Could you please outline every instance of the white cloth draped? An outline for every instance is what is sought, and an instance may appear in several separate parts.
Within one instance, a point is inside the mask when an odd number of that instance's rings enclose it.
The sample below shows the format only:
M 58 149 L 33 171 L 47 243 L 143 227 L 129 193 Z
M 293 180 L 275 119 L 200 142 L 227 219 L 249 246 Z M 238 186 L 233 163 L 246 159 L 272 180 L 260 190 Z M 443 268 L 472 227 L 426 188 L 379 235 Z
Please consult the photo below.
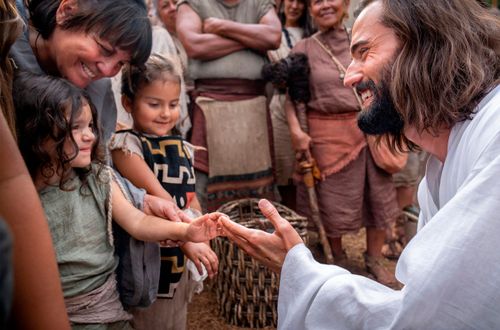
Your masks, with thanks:
M 402 253 L 396 268 L 396 277 L 405 287 L 399 291 L 393 290 L 364 277 L 354 275 L 339 267 L 318 264 L 304 245 L 298 245 L 289 251 L 282 269 L 278 311 L 278 329 L 494 329 L 500 327 L 500 87 L 496 86 L 481 102 L 473 119 L 456 124 L 451 131 L 448 146 L 448 152 L 444 165 L 435 158 L 429 160 L 426 175 L 419 188 L 418 198 L 422 210 L 417 234 Z

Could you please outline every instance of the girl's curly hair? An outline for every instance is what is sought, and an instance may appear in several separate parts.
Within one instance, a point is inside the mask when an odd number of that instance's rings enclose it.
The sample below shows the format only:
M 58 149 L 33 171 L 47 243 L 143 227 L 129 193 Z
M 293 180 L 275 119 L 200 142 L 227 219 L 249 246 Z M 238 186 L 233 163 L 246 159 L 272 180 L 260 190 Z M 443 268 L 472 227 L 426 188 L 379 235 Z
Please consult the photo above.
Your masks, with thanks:
M 59 188 L 63 190 L 71 190 L 76 188 L 68 185 L 73 170 L 70 163 L 78 154 L 78 147 L 72 135 L 72 126 L 74 121 L 80 114 L 84 105 L 89 105 L 95 127 L 95 143 L 91 152 L 92 162 L 99 165 L 99 172 L 105 163 L 104 151 L 100 143 L 100 130 L 98 126 L 97 110 L 90 100 L 89 95 L 83 90 L 62 79 L 43 75 L 37 75 L 25 72 L 19 72 L 15 75 L 13 93 L 14 105 L 17 111 L 17 124 L 20 150 L 33 180 L 39 175 L 47 180 L 56 174 L 60 175 Z M 74 168 L 75 171 L 85 186 L 87 177 L 91 170 L 90 165 L 87 169 Z M 75 152 L 69 155 L 64 152 L 64 146 L 67 140 L 72 142 Z M 54 143 L 55 155 L 53 151 L 47 149 L 47 144 L 50 140 Z

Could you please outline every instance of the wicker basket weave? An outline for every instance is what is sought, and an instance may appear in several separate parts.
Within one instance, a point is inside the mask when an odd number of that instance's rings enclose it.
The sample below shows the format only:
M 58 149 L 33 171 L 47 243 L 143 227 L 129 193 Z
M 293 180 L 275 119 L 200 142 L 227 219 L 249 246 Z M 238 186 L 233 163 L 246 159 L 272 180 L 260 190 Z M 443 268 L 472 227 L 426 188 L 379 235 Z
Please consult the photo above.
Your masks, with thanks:
M 219 273 L 216 284 L 216 290 L 220 313 L 225 319 L 227 323 L 241 327 L 248 327 L 255 328 L 271 326 L 277 327 L 277 305 L 279 282 L 279 275 L 272 272 L 245 253 L 229 240 L 223 237 L 218 237 L 214 242 L 214 249 L 219 259 Z M 263 216 L 258 207 L 258 199 L 242 199 L 227 203 L 220 207 L 218 211 L 225 213 L 234 221 L 248 228 L 261 229 L 270 232 L 274 231 L 272 224 Z M 307 218 L 298 215 L 293 211 L 277 203 L 273 203 L 282 217 L 289 221 L 305 242 L 307 238 Z

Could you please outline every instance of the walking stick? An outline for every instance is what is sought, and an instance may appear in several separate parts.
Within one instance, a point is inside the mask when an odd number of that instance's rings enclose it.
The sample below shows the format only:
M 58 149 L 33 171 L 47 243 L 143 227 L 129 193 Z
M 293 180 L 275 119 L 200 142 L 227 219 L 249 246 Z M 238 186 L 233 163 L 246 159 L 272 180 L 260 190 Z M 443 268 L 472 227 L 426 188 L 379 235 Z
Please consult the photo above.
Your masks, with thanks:
M 311 218 L 318 229 L 320 241 L 328 264 L 333 264 L 334 261 L 330 245 L 328 241 L 324 227 L 321 221 L 317 197 L 315 189 L 315 182 L 314 171 L 316 167 L 315 162 L 311 162 L 305 159 L 299 163 L 300 168 L 303 175 L 303 180 L 306 187 L 311 211 Z M 297 112 L 297 117 L 301 128 L 305 133 L 309 132 L 307 120 L 305 104 L 301 102 L 295 104 Z
M 265 64 L 262 74 L 265 79 L 271 81 L 281 91 L 285 86 L 290 99 L 294 104 L 297 111 L 297 116 L 301 129 L 308 134 L 308 128 L 305 105 L 310 99 L 309 78 L 310 70 L 307 55 L 300 53 L 294 53 L 274 64 Z M 318 229 L 320 242 L 323 248 L 327 263 L 333 264 L 333 257 L 330 245 L 327 239 L 323 224 L 322 225 L 315 188 L 315 180 L 314 175 L 317 170 L 316 164 L 305 159 L 299 163 L 303 176 L 303 180 L 306 185 L 311 212 L 311 219 Z

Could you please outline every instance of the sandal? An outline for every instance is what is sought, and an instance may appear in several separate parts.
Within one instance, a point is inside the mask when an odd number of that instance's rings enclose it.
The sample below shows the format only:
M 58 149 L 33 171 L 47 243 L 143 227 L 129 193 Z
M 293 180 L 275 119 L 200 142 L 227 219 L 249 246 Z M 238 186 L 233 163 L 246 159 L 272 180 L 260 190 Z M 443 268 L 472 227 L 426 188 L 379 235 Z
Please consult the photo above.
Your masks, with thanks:
M 365 251 L 364 255 L 365 265 L 368 272 L 374 276 L 376 281 L 382 284 L 390 287 L 396 285 L 397 281 L 394 275 L 384 266 L 383 261 L 384 257 L 375 257 L 368 255 Z
M 348 262 L 348 258 L 346 253 L 345 250 L 344 250 L 341 255 L 337 256 L 334 256 L 334 265 L 336 265 L 343 268 L 347 268 Z
M 383 256 L 388 259 L 394 260 L 398 259 L 403 249 L 400 242 L 396 240 L 393 240 L 384 244 L 381 251 Z

